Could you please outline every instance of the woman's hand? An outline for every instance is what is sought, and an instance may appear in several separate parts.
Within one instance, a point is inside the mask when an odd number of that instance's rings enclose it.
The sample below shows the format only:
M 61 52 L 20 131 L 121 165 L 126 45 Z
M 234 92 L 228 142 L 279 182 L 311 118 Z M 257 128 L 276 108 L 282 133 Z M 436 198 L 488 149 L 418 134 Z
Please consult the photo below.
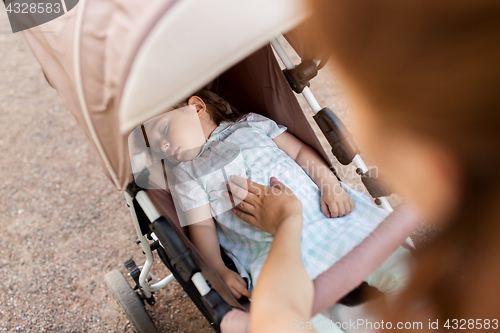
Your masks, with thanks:
M 228 188 L 238 209 L 232 209 L 239 218 L 255 226 L 274 235 L 269 252 L 262 268 L 261 273 L 252 293 L 252 310 L 250 314 L 250 326 L 252 332 L 290 332 L 290 321 L 306 322 L 310 317 L 313 298 L 314 286 L 304 267 L 301 251 L 302 217 L 302 205 L 289 188 L 273 177 L 270 182 L 272 187 L 263 186 L 238 176 L 232 176 Z
M 233 212 L 244 221 L 251 224 L 264 231 L 274 234 L 283 223 L 301 223 L 302 219 L 302 205 L 290 189 L 273 177 L 270 179 L 271 187 L 261 185 L 239 176 L 234 175 L 230 177 L 230 181 L 228 188 L 228 193 L 224 193 L 228 197 L 232 196 L 234 202 L 239 209 L 233 209 Z
M 224 267 L 225 269 L 219 274 L 235 298 L 238 300 L 243 296 L 251 298 L 251 292 L 247 289 L 247 285 L 245 281 L 239 274 L 228 268 Z
M 271 187 L 263 186 L 238 176 L 230 176 L 231 182 L 227 184 L 229 193 L 224 193 L 237 205 L 238 209 L 233 209 L 234 213 L 244 221 L 274 235 L 269 252 L 262 268 L 261 273 L 252 293 L 252 310 L 250 316 L 251 332 L 289 332 L 290 320 L 307 321 L 311 313 L 314 289 L 313 284 L 306 271 L 303 264 L 301 251 L 302 215 L 302 205 L 289 188 L 272 176 L 271 181 Z
M 350 213 L 354 210 L 354 202 L 341 186 L 337 179 L 333 181 L 329 182 L 324 182 L 321 188 L 321 197 L 320 199 L 321 209 L 324 215 L 330 218 L 342 217 Z

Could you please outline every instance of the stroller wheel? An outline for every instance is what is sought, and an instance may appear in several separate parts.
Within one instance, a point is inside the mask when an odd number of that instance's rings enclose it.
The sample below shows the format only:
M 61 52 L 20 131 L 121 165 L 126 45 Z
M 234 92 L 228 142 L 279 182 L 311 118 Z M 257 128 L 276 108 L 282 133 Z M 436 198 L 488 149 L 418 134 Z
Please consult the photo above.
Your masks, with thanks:
M 138 333 L 157 333 L 156 328 L 138 295 L 136 293 L 131 287 L 121 272 L 115 269 L 105 275 L 104 279 L 108 287 L 117 301 Z

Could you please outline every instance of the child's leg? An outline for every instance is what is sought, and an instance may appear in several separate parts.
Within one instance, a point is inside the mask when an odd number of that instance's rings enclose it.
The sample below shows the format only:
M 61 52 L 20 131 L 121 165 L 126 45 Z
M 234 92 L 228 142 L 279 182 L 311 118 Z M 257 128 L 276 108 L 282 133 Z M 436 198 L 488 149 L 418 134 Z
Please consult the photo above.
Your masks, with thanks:
M 367 283 L 385 293 L 386 299 L 389 301 L 406 287 L 410 274 L 410 270 L 413 259 L 409 250 L 401 246 L 390 256 L 383 262 L 381 266 L 366 279 Z
M 384 261 L 380 267 L 365 280 L 368 284 L 376 288 L 385 293 L 386 300 L 390 304 L 395 297 L 400 292 L 406 287 L 409 277 L 413 259 L 408 249 L 401 246 L 388 258 Z M 366 303 L 354 307 L 350 307 L 337 303 L 324 310 L 321 314 L 329 318 L 334 322 L 345 323 L 357 322 L 358 318 L 366 321 L 375 322 L 378 320 L 370 311 L 366 309 Z M 346 333 L 363 331 L 365 330 L 359 330 L 343 329 Z

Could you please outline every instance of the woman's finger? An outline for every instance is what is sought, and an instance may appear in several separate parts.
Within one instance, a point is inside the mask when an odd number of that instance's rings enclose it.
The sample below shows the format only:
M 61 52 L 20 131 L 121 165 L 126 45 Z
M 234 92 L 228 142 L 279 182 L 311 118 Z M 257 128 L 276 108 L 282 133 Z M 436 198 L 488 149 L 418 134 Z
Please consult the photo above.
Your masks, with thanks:
M 228 194 L 223 194 L 231 200 L 233 204 L 237 204 L 242 201 L 244 200 L 251 203 L 255 203 L 256 198 L 257 199 L 256 195 L 251 193 L 245 188 L 243 188 L 236 184 L 232 182 L 224 182 L 223 184 L 225 185 L 228 190 Z
M 230 177 L 230 181 L 235 184 L 251 193 L 255 195 L 260 195 L 264 190 L 265 186 L 263 186 L 250 180 L 237 175 L 233 175 Z
M 283 191 L 283 189 L 284 191 L 287 187 L 275 177 L 271 177 L 270 181 L 270 185 L 273 187 L 277 188 Z
M 252 216 L 255 209 L 255 207 L 249 203 L 245 201 L 240 201 L 240 202 L 235 205 L 240 208 L 240 209 L 248 214 L 252 214 Z
M 224 192 L 224 196 L 230 199 L 233 205 L 238 205 L 240 202 L 245 201 L 254 204 L 257 197 L 253 194 L 249 192 L 245 189 L 233 183 L 224 182 L 224 184 L 228 190 L 228 192 Z
M 228 193 L 232 194 L 233 199 L 235 203 L 240 202 L 240 201 L 249 199 L 251 202 L 252 200 L 251 196 L 255 196 L 253 194 L 249 193 L 246 189 L 239 186 L 233 183 L 229 182 L 229 183 L 225 182 Z
M 283 183 L 279 181 L 276 177 L 271 177 L 270 182 L 270 186 L 278 189 L 282 192 L 286 194 L 286 195 L 290 195 L 294 196 L 294 192 Z
M 250 224 L 258 227 L 258 223 L 257 219 L 253 216 L 246 213 L 237 208 L 233 208 L 232 210 L 235 215 L 244 221 Z

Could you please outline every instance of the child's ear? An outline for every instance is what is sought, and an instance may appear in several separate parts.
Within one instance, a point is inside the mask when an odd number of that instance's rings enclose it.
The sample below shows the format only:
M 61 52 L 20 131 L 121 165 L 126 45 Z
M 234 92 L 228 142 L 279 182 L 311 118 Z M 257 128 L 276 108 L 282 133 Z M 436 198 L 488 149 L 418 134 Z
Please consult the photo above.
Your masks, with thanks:
M 188 101 L 188 105 L 194 106 L 199 117 L 200 117 L 205 113 L 206 109 L 206 105 L 202 99 L 200 97 L 196 96 L 191 96 Z

